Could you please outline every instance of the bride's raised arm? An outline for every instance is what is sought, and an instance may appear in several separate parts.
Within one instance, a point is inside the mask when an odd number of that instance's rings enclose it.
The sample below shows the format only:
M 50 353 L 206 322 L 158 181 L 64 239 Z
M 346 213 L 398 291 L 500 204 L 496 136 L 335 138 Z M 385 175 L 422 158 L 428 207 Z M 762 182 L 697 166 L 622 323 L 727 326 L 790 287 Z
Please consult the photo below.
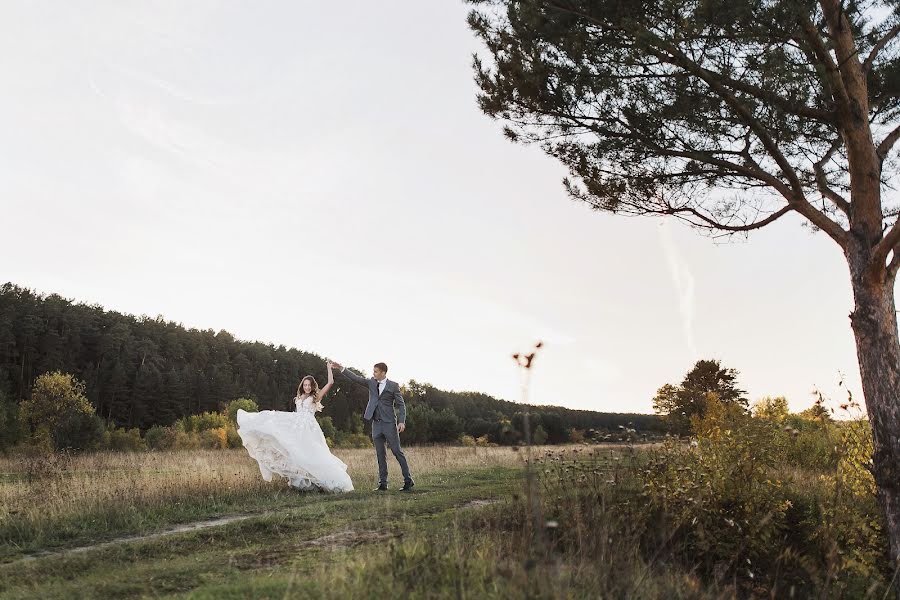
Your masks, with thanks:
M 334 365 L 331 361 L 327 361 L 327 371 L 328 379 L 326 384 L 320 389 L 316 398 L 317 403 L 321 404 L 322 400 L 331 388 L 334 382 L 334 377 L 333 370 Z

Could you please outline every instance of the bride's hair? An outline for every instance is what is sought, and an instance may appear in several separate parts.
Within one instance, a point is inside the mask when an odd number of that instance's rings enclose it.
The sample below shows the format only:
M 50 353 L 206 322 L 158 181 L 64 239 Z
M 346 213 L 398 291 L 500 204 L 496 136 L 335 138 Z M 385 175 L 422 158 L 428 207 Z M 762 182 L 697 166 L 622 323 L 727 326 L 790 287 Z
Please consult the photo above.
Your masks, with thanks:
M 315 398 L 318 396 L 319 387 L 317 382 L 313 376 L 307 374 L 299 383 L 297 393 L 297 397 L 299 397 L 304 393 L 303 386 L 304 381 L 309 380 L 311 383 L 311 390 L 312 388 L 311 396 Z

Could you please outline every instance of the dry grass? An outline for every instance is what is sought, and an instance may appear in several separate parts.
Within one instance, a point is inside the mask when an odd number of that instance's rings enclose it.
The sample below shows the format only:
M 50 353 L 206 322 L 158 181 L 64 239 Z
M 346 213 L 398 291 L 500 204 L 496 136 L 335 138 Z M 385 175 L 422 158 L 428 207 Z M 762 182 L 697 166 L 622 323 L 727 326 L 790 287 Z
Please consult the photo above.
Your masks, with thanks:
M 156 511 L 181 513 L 179 520 L 191 517 L 190 506 L 196 506 L 198 519 L 218 510 L 233 510 L 245 500 L 271 497 L 273 491 L 289 489 L 283 480 L 269 483 L 262 480 L 255 461 L 242 449 L 230 450 L 197 450 L 125 453 L 105 452 L 78 455 L 22 456 L 0 457 L 0 537 L 27 539 L 40 530 L 78 522 L 81 518 L 97 520 L 98 529 L 115 529 L 123 514 L 132 513 L 132 522 Z M 524 453 L 508 447 L 439 447 L 411 447 L 407 453 L 414 477 L 421 479 L 442 471 L 523 464 Z M 365 489 L 375 481 L 377 469 L 373 449 L 337 449 L 333 452 L 348 465 L 348 472 L 358 488 Z M 399 468 L 389 455 L 390 480 L 400 482 Z M 26 535 L 24 529 L 36 532 Z

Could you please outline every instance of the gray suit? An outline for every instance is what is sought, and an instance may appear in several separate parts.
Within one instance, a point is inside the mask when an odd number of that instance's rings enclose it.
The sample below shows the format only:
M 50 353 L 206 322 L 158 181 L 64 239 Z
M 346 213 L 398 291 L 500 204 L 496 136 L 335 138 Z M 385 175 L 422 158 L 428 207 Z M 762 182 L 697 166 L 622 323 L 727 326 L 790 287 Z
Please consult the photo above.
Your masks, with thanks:
M 369 399 L 364 414 L 364 419 L 372 421 L 372 437 L 376 452 L 379 470 L 379 485 L 386 486 L 388 474 L 385 447 L 385 441 L 389 445 L 400 466 L 405 484 L 413 483 L 405 455 L 400 445 L 400 440 L 397 428 L 397 423 L 405 423 L 406 417 L 406 408 L 398 383 L 385 379 L 383 391 L 379 394 L 379 382 L 373 378 L 365 378 L 345 368 L 342 373 L 351 380 L 369 389 Z M 394 413 L 395 403 L 398 409 L 398 416 Z

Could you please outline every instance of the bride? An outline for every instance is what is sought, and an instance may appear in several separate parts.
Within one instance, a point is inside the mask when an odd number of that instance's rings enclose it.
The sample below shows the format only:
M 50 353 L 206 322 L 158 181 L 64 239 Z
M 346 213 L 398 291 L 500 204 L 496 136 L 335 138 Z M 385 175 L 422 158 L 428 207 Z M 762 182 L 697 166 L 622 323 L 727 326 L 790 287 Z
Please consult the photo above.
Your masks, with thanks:
M 327 361 L 328 381 L 321 391 L 315 379 L 308 375 L 301 380 L 295 399 L 295 412 L 272 411 L 268 410 L 255 413 L 237 410 L 238 432 L 251 457 L 257 461 L 263 478 L 270 482 L 273 474 L 287 478 L 292 486 L 304 490 L 317 488 L 329 492 L 353 491 L 352 482 L 346 471 L 348 466 L 331 453 L 314 413 L 323 409 L 321 402 L 334 383 L 333 362 Z

